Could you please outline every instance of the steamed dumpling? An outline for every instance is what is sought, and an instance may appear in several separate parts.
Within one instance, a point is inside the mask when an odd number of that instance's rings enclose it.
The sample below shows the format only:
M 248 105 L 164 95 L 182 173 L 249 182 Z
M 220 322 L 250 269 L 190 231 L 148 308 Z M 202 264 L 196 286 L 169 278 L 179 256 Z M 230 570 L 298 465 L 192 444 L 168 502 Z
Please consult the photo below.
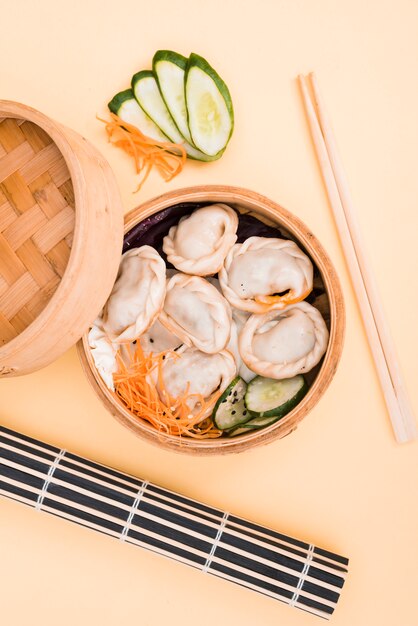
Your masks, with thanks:
M 245 324 L 239 336 L 239 346 L 242 357 L 247 366 L 257 373 L 262 376 L 278 379 L 284 379 L 308 372 L 318 363 L 325 352 L 327 347 L 329 334 L 323 318 L 317 309 L 304 301 L 290 306 L 282 311 L 271 311 L 262 315 L 252 315 Z
M 227 254 L 237 239 L 238 215 L 232 208 L 224 204 L 214 204 L 209 206 L 195 210 L 191 215 L 181 218 L 177 226 L 172 227 L 163 242 L 163 249 L 169 262 L 181 272 L 201 276 L 205 276 L 217 273 L 220 269 Z
M 103 328 L 103 321 L 99 316 L 95 321 L 88 335 L 88 342 L 95 365 L 98 372 L 108 388 L 113 391 L 115 390 L 113 378 L 113 374 L 118 370 L 116 357 L 118 346 L 111 342 Z
M 312 290 L 313 276 L 313 268 L 310 260 L 293 241 L 273 238 L 251 237 L 242 244 L 235 244 L 227 256 L 223 267 L 218 274 L 223 293 L 232 306 L 238 309 L 255 313 L 264 313 L 270 310 L 279 310 L 290 304 L 303 300 Z
M 178 337 L 188 346 L 194 346 L 205 353 L 216 353 L 225 348 L 230 337 L 231 321 L 231 310 L 229 304 L 213 285 L 201 277 L 178 273 L 167 281 L 166 296 L 163 309 L 159 318 L 160 322 L 170 331 Z
M 207 354 L 196 349 L 184 346 L 177 351 L 176 357 L 167 357 L 163 363 L 162 372 L 165 388 L 172 398 L 179 397 L 187 391 L 189 398 L 187 402 L 192 412 L 199 410 L 199 398 L 196 394 L 201 395 L 208 403 L 213 396 L 213 405 L 220 392 L 221 394 L 236 375 L 236 363 L 230 351 L 221 351 L 215 354 Z M 165 393 L 159 389 L 162 401 L 168 400 L 162 395 Z M 207 414 L 211 412 L 212 406 L 208 408 Z
M 112 340 L 118 343 L 127 342 L 132 342 L 150 327 L 161 310 L 165 296 L 166 278 L 166 269 L 164 261 L 152 247 L 146 245 L 128 251 L 122 257 L 117 279 L 104 309 L 103 322 L 104 329 Z

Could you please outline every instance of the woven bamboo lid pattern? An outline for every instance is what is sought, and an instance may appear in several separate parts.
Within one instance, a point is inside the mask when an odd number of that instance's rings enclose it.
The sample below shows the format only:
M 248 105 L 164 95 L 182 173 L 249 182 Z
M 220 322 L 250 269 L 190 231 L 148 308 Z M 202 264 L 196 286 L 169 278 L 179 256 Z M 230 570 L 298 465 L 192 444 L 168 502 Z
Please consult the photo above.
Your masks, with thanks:
M 73 188 L 68 168 L 62 154 L 51 138 L 37 125 L 29 121 L 7 118 L 0 123 L 0 346 L 15 337 L 34 321 L 55 292 L 67 266 L 72 242 L 75 218 Z
M 49 364 L 76 343 L 101 310 L 112 288 L 119 266 L 123 235 L 123 210 L 120 194 L 111 168 L 101 154 L 83 137 L 40 112 L 20 103 L 0 99 L 0 376 L 11 376 L 29 373 Z

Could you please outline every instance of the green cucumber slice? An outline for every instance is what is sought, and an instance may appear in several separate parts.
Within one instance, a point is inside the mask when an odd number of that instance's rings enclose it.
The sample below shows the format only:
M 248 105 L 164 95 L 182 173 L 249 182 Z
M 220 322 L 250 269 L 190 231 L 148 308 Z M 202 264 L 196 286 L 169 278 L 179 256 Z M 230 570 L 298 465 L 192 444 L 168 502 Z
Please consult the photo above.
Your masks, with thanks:
M 232 429 L 228 434 L 228 436 L 233 437 L 242 434 L 247 434 L 251 430 L 257 430 L 263 428 L 272 424 L 281 419 L 282 416 L 276 416 L 265 417 L 261 418 L 261 417 L 254 418 L 247 422 L 241 425 L 237 428 Z
M 116 94 L 108 104 L 108 108 L 117 115 L 124 121 L 135 126 L 145 135 L 157 141 L 167 142 L 167 137 L 161 131 L 155 123 L 150 119 L 139 105 L 131 88 Z
M 136 73 L 132 78 L 132 89 L 139 104 L 146 113 L 169 139 L 174 143 L 182 143 L 184 139 L 175 125 L 166 106 L 159 90 L 157 82 L 152 71 L 146 70 Z
M 205 59 L 195 54 L 191 54 L 188 61 L 185 78 L 185 89 L 186 103 L 190 133 L 195 146 L 207 155 L 214 156 L 223 152 L 233 132 L 234 118 L 231 96 L 225 83 Z
M 222 430 L 228 430 L 251 419 L 252 415 L 245 407 L 244 399 L 247 388 L 245 381 L 238 376 L 230 384 L 218 400 L 214 408 L 213 415 L 213 420 L 216 427 Z
M 187 113 L 184 88 L 185 71 L 187 66 L 187 58 L 173 51 L 165 50 L 158 50 L 153 57 L 153 71 L 157 81 L 161 94 L 168 109 L 179 131 L 188 142 L 193 144 L 189 129 L 187 119 Z
M 144 111 L 171 142 L 182 144 L 185 149 L 188 156 L 196 160 L 205 161 L 212 161 L 222 155 L 218 155 L 214 158 L 203 153 L 188 143 L 179 131 L 170 114 L 160 93 L 156 79 L 152 71 L 146 70 L 139 72 L 132 77 L 132 89 L 137 102 Z
M 249 383 L 245 397 L 245 402 L 246 406 L 251 412 L 256 417 L 262 418 L 267 417 L 282 417 L 297 405 L 304 396 L 308 389 L 307 383 L 302 375 L 298 375 L 288 379 L 279 380 L 258 376 Z

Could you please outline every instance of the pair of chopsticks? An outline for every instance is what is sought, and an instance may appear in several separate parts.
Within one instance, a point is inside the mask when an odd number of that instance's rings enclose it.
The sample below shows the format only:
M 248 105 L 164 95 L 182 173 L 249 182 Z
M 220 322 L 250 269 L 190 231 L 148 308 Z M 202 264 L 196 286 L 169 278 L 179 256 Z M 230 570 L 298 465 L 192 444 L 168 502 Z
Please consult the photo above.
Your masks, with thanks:
M 299 80 L 308 121 L 329 200 L 334 216 L 348 268 L 357 298 L 364 325 L 397 442 L 404 443 L 417 437 L 416 422 L 410 405 L 394 345 L 384 313 L 356 218 L 356 213 L 342 164 L 337 151 L 336 145 L 315 75 L 311 73 L 307 79 L 300 74 Z M 311 87 L 313 98 L 309 89 L 308 80 Z

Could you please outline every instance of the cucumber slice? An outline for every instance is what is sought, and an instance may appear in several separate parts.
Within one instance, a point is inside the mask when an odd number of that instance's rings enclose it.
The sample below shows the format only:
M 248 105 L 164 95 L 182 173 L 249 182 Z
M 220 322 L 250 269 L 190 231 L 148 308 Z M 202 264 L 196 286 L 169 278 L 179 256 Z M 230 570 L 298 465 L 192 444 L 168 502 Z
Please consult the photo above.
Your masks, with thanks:
M 258 376 L 249 383 L 245 397 L 245 402 L 246 406 L 251 412 L 256 417 L 262 418 L 267 417 L 282 417 L 297 405 L 306 393 L 308 389 L 307 383 L 302 375 L 298 375 L 289 379 L 279 380 L 268 378 Z
M 195 54 L 191 54 L 186 68 L 185 87 L 186 103 L 190 133 L 195 146 L 207 155 L 214 156 L 223 152 L 233 132 L 234 118 L 232 102 L 229 91 L 226 85 L 213 68 L 209 65 L 205 59 Z
M 252 416 L 245 406 L 244 399 L 247 388 L 246 382 L 238 376 L 230 384 L 218 400 L 214 408 L 213 415 L 213 420 L 216 427 L 222 430 L 230 429 L 249 420 Z
M 256 429 L 263 428 L 274 423 L 283 417 L 275 415 L 276 416 L 262 417 L 254 417 L 246 423 L 242 425 L 242 428 L 252 429 Z
M 247 422 L 241 425 L 237 428 L 231 429 L 227 436 L 232 437 L 243 434 L 247 434 L 251 430 L 257 430 L 263 428 L 272 424 L 280 420 L 282 416 L 276 416 L 265 417 L 261 418 L 261 417 L 254 418 Z
M 184 139 L 174 123 L 166 106 L 159 90 L 157 82 L 152 71 L 147 70 L 136 73 L 132 78 L 132 89 L 139 104 L 145 112 L 169 139 L 174 143 L 182 143 Z
M 145 135 L 157 141 L 167 142 L 167 138 L 158 127 L 145 113 L 138 103 L 131 88 L 115 95 L 108 104 L 108 108 L 117 115 L 124 121 L 135 126 Z
M 167 50 L 158 50 L 153 57 L 153 69 L 161 94 L 168 109 L 179 131 L 188 142 L 193 144 L 188 125 L 184 86 L 185 71 L 187 66 L 187 58 L 175 52 Z
M 134 75 L 132 79 L 132 88 L 134 95 L 140 106 L 144 111 L 171 142 L 175 143 L 182 144 L 185 149 L 188 156 L 196 160 L 205 161 L 211 161 L 216 159 L 222 155 L 218 155 L 214 158 L 203 153 L 185 141 L 174 122 L 166 106 L 159 90 L 157 82 L 152 71 L 145 70 Z

